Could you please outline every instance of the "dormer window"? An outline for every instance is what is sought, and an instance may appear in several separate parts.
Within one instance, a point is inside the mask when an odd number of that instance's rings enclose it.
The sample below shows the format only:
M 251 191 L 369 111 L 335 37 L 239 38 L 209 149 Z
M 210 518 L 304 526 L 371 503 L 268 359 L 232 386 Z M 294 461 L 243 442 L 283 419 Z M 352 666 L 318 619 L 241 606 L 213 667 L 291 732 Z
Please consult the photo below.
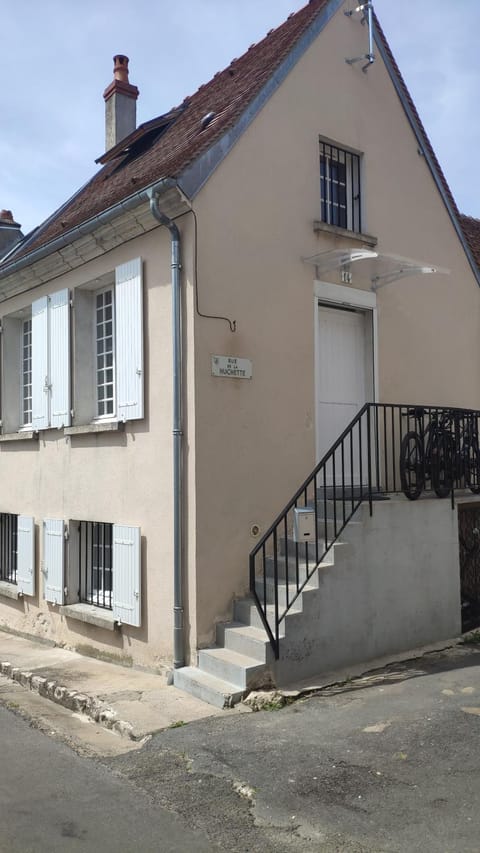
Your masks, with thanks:
M 355 232 L 361 233 L 360 163 L 360 155 L 340 148 L 330 143 L 320 140 L 320 219 L 327 224 Z

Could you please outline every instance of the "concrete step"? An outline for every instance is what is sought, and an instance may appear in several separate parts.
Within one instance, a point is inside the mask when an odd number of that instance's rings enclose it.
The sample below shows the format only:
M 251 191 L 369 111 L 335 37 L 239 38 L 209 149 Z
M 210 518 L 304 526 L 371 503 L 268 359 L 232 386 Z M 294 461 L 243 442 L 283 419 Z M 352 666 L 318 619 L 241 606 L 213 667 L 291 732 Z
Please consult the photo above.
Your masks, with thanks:
M 297 567 L 295 551 L 288 554 L 288 560 L 285 555 L 279 554 L 277 558 L 277 576 L 279 580 L 287 580 L 287 570 L 289 582 L 296 582 L 296 575 Z M 310 577 L 309 583 L 315 584 L 319 582 L 315 579 L 317 575 L 314 552 L 311 557 L 308 563 L 299 556 L 298 565 L 298 570 L 299 582 L 302 583 L 307 577 L 307 572 Z M 273 578 L 275 575 L 275 562 L 273 557 L 266 557 L 265 564 L 266 575 Z M 333 565 L 333 550 L 332 548 L 323 561 L 319 564 L 319 568 Z M 262 563 L 258 563 L 258 567 L 262 568 Z M 311 550 L 309 547 L 309 555 Z
M 355 513 L 348 521 L 349 512 L 347 506 L 345 510 L 345 517 L 343 514 L 343 508 L 340 504 L 335 516 L 325 518 L 323 511 L 318 517 L 317 527 L 319 536 L 323 541 L 325 537 L 325 526 L 326 528 L 328 542 L 330 542 L 332 537 L 340 534 L 340 530 L 344 527 L 345 523 L 350 527 L 360 527 L 362 522 L 358 513 Z
M 309 569 L 316 562 L 317 550 L 315 542 L 310 542 L 296 543 L 292 538 L 286 541 L 282 538 L 279 542 L 279 556 L 285 556 L 287 553 L 289 557 L 296 558 L 298 545 L 298 558 L 302 563 L 306 563 L 308 558 Z M 333 544 L 340 543 L 342 539 L 335 540 L 332 526 L 332 531 L 327 534 L 328 551 L 325 554 L 325 541 L 322 536 L 318 542 L 318 554 L 321 559 L 328 561 L 329 557 L 329 552 Z M 339 529 L 337 524 L 337 530 Z
M 234 620 L 258 628 L 263 628 L 263 623 L 256 605 L 251 597 L 244 598 L 235 600 L 234 605 Z M 273 626 L 275 615 L 274 605 L 267 605 L 267 613 L 269 621 Z M 301 597 L 299 597 L 289 612 L 302 613 L 302 608 Z M 280 637 L 284 637 L 284 628 L 283 623 L 280 627 Z
M 346 483 L 343 489 L 341 485 L 334 486 L 320 487 L 317 490 L 317 500 L 330 502 L 348 500 L 358 500 L 362 494 L 364 500 L 368 500 L 368 485 L 361 486 L 357 485 L 351 486 Z M 389 500 L 389 496 L 381 492 L 375 491 L 372 483 L 372 500 L 377 501 Z
M 296 583 L 289 583 L 288 585 L 283 581 L 278 582 L 277 586 L 278 606 L 283 610 L 287 605 L 287 591 L 288 593 L 288 604 L 292 603 L 296 596 L 300 594 L 299 589 L 303 582 L 302 575 L 299 571 L 299 583 L 298 588 Z M 266 600 L 267 603 L 274 604 L 275 600 L 275 584 L 273 576 L 267 576 L 264 584 L 263 580 L 258 580 L 256 586 L 256 592 L 261 601 Z M 318 589 L 318 583 L 312 582 L 317 579 L 317 572 L 305 585 L 302 590 L 302 593 L 314 589 Z
M 350 520 L 345 527 L 343 517 L 337 515 L 336 519 L 327 519 L 319 518 L 317 527 L 318 533 L 318 553 L 321 558 L 325 551 L 325 544 L 326 542 L 330 551 L 332 544 L 341 544 L 345 537 L 347 537 L 349 532 L 354 533 L 362 528 L 363 524 L 362 520 Z M 282 536 L 279 540 L 279 552 L 283 555 L 287 552 L 289 555 L 296 556 L 298 546 L 298 553 L 299 559 L 306 560 L 307 556 L 310 563 L 316 558 L 317 548 L 315 542 L 302 542 L 296 543 L 291 536 L 286 540 Z M 324 558 L 328 555 L 328 551 Z
M 265 664 L 227 648 L 214 647 L 207 649 L 203 649 L 198 652 L 198 666 L 200 670 L 221 680 L 235 685 L 240 691 L 254 686 L 256 680 L 265 670 Z
M 239 622 L 230 622 L 226 623 L 217 623 L 216 630 L 217 645 L 234 651 L 256 660 L 261 663 L 266 663 L 270 658 L 271 649 L 267 634 L 264 628 L 258 628 Z
M 174 670 L 174 686 L 216 707 L 224 709 L 232 707 L 243 698 L 245 690 L 233 684 L 214 676 L 194 667 L 185 667 Z
M 279 541 L 279 552 L 281 556 L 284 556 L 287 552 L 289 556 L 296 557 L 298 547 L 298 555 L 299 561 L 306 562 L 307 556 L 310 566 L 315 561 L 317 550 L 314 542 L 308 543 L 307 542 L 297 543 L 291 538 L 286 539 L 283 536 Z M 318 540 L 318 554 L 321 557 L 325 550 L 325 541 L 323 537 Z
M 329 499 L 324 499 L 322 494 L 317 495 L 317 510 L 319 517 L 330 519 L 335 517 L 340 518 L 343 513 L 343 503 L 342 498 L 336 501 Z M 351 504 L 347 503 L 345 509 L 346 514 L 351 512 Z

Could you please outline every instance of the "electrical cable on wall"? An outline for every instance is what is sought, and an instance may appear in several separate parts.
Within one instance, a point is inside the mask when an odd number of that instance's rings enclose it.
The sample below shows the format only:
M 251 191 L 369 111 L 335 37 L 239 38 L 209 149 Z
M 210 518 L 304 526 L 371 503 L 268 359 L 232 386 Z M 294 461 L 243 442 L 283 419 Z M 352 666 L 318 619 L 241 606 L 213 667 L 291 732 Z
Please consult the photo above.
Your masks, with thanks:
M 204 313 L 200 310 L 199 303 L 198 270 L 198 222 L 196 213 L 191 207 L 189 212 L 192 213 L 194 220 L 194 283 L 195 297 L 196 311 L 199 316 L 203 318 L 221 320 L 228 323 L 232 333 L 236 332 L 236 321 L 220 315 L 212 315 Z

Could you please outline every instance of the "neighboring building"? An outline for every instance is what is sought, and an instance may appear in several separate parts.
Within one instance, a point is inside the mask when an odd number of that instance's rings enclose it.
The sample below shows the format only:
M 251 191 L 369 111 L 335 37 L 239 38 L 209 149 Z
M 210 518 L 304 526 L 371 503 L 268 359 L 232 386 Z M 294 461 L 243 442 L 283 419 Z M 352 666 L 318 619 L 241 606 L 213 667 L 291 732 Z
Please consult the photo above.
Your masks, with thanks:
M 258 612 L 247 598 L 235 604 L 236 622 L 228 627 L 234 602 L 249 591 L 249 555 L 295 490 L 368 401 L 480 409 L 480 270 L 478 221 L 460 215 L 379 25 L 374 21 L 373 55 L 354 1 L 314 0 L 170 112 L 135 128 L 136 88 L 129 83 L 127 57 L 115 57 L 114 81 L 106 91 L 107 151 L 91 181 L 0 263 L 0 312 L 2 317 L 2 434 L 0 439 L 0 623 L 8 628 L 161 670 L 176 661 L 176 683 L 215 702 L 263 679 L 287 680 L 441 639 L 460 630 L 460 583 L 456 515 L 447 501 L 380 501 L 363 521 L 361 507 L 342 535 L 351 545 L 332 547 L 323 560 L 323 533 L 307 553 L 305 545 L 287 545 L 297 576 L 268 538 L 254 568 L 260 605 L 276 639 L 275 599 L 290 602 L 321 556 L 322 566 L 282 622 L 279 661 L 275 662 Z M 328 545 L 345 521 L 345 500 L 355 508 L 352 483 L 372 486 L 376 493 L 401 491 L 397 475 L 402 410 L 372 410 L 360 449 L 360 425 L 313 482 Z M 183 669 L 216 635 L 228 647 L 200 652 L 201 670 Z M 306 491 L 298 506 L 311 506 L 313 491 Z M 282 523 L 290 540 L 293 510 Z
M 12 213 L 10 210 L 0 210 L 0 260 L 6 256 L 20 241 L 23 237 L 20 224 L 14 221 Z

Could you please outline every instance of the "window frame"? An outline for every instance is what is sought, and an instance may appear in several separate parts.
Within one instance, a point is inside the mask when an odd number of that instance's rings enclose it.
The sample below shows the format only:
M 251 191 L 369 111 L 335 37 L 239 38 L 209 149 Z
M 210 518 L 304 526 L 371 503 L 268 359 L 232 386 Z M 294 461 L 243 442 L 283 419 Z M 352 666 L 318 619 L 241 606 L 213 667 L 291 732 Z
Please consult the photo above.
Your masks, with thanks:
M 36 588 L 35 531 L 35 521 L 33 517 L 15 513 L 0 512 L 0 583 L 3 587 L 0 594 L 4 594 L 7 585 L 16 588 L 16 595 L 10 596 L 10 593 L 6 593 L 9 597 L 34 596 Z M 11 528 L 7 533 L 7 541 L 5 541 L 5 534 L 7 526 Z
M 30 315 L 21 319 L 22 326 L 21 337 L 21 378 L 20 389 L 21 393 L 20 410 L 20 426 L 19 431 L 32 430 L 33 408 L 33 340 L 32 317 L 30 311 Z M 29 355 L 25 356 L 25 324 L 30 323 L 29 336 Z M 26 411 L 25 402 L 26 399 L 30 401 L 28 409 Z M 29 387 L 29 395 L 26 396 L 25 391 Z M 31 416 L 26 419 L 26 412 Z M 25 368 L 26 360 L 29 366 Z M 26 376 L 30 379 L 26 381 Z
M 18 524 L 19 518 L 18 514 L 4 512 L 0 512 L 0 581 L 17 586 L 18 558 Z
M 107 522 L 90 519 L 83 521 L 77 518 L 69 520 L 67 524 L 68 533 L 67 538 L 66 560 L 63 562 L 63 551 L 58 532 L 64 529 L 64 521 L 44 519 L 44 529 L 48 528 L 52 535 L 52 545 L 57 548 L 55 564 L 49 567 L 53 578 L 49 600 L 54 600 L 60 604 L 79 608 L 68 612 L 79 612 L 97 616 L 110 614 L 115 623 L 140 627 L 142 623 L 142 535 L 140 526 L 113 522 Z M 105 597 L 111 601 L 95 600 L 96 596 L 88 596 L 89 591 L 86 579 L 82 581 L 81 524 L 107 526 L 111 531 L 110 547 L 111 581 L 111 594 Z M 83 566 L 83 574 L 89 569 L 88 559 Z M 44 537 L 44 549 L 48 546 Z
M 320 212 L 320 220 L 326 224 L 353 233 L 362 233 L 362 170 L 363 158 L 361 153 L 345 146 L 341 147 L 331 140 L 320 136 L 319 141 Z M 345 173 L 344 181 L 335 180 L 332 173 L 332 163 L 344 167 Z M 345 211 L 344 222 L 340 222 L 340 210 L 343 206 Z M 341 206 L 340 197 L 344 193 L 345 201 Z M 340 186 L 344 187 L 343 192 L 338 191 Z M 333 186 L 338 187 L 334 192 Z
M 72 361 L 74 426 L 91 426 L 144 419 L 144 333 L 143 310 L 143 263 L 141 258 L 134 258 L 94 279 L 79 285 L 73 290 L 73 356 Z M 112 332 L 113 352 L 112 365 L 103 365 L 103 370 L 112 370 L 113 382 L 113 411 L 102 412 L 99 408 L 98 384 L 97 296 L 108 291 L 112 292 Z
M 94 327 L 93 334 L 94 352 L 93 356 L 94 362 L 94 379 L 95 413 L 93 418 L 93 422 L 117 421 L 117 412 L 116 347 L 117 347 L 115 321 L 115 286 L 113 282 L 112 284 L 93 290 L 93 321 Z M 98 349 L 99 342 L 97 313 L 98 311 L 97 298 L 106 293 L 111 293 L 111 301 L 112 315 L 110 319 L 112 326 L 111 338 L 112 344 L 111 353 L 106 352 L 99 354 Z M 110 369 L 112 370 L 112 382 L 99 383 L 98 378 L 99 371 L 98 364 L 99 355 L 103 356 L 112 354 L 112 362 L 111 366 L 105 365 L 101 368 L 104 372 Z M 113 389 L 113 396 L 110 398 L 99 399 L 99 388 L 104 386 L 111 384 Z M 100 413 L 99 408 L 101 403 L 109 402 L 111 400 L 112 406 L 112 411 Z M 110 322 L 107 320 L 103 320 L 103 324 Z M 106 338 L 105 334 L 102 339 L 104 342 Z M 105 308 L 105 304 L 101 307 Z
M 78 592 L 79 602 L 109 610 L 113 610 L 113 535 L 114 525 L 110 522 L 104 522 L 81 520 L 76 522 L 78 535 Z M 97 574 L 97 584 L 93 581 Z M 105 582 L 109 575 L 109 585 Z
M 1 430 L 3 434 L 32 433 L 31 437 L 43 430 L 82 427 L 144 419 L 144 327 L 143 260 L 138 256 L 75 288 L 72 295 L 67 287 L 35 297 L 21 309 L 2 315 L 2 325 Z M 109 396 L 104 399 L 106 411 L 102 411 L 99 389 L 100 377 L 97 359 L 98 337 L 96 295 L 109 291 L 112 296 L 112 323 L 108 357 L 104 357 L 103 380 Z M 110 322 L 104 305 L 104 324 Z

